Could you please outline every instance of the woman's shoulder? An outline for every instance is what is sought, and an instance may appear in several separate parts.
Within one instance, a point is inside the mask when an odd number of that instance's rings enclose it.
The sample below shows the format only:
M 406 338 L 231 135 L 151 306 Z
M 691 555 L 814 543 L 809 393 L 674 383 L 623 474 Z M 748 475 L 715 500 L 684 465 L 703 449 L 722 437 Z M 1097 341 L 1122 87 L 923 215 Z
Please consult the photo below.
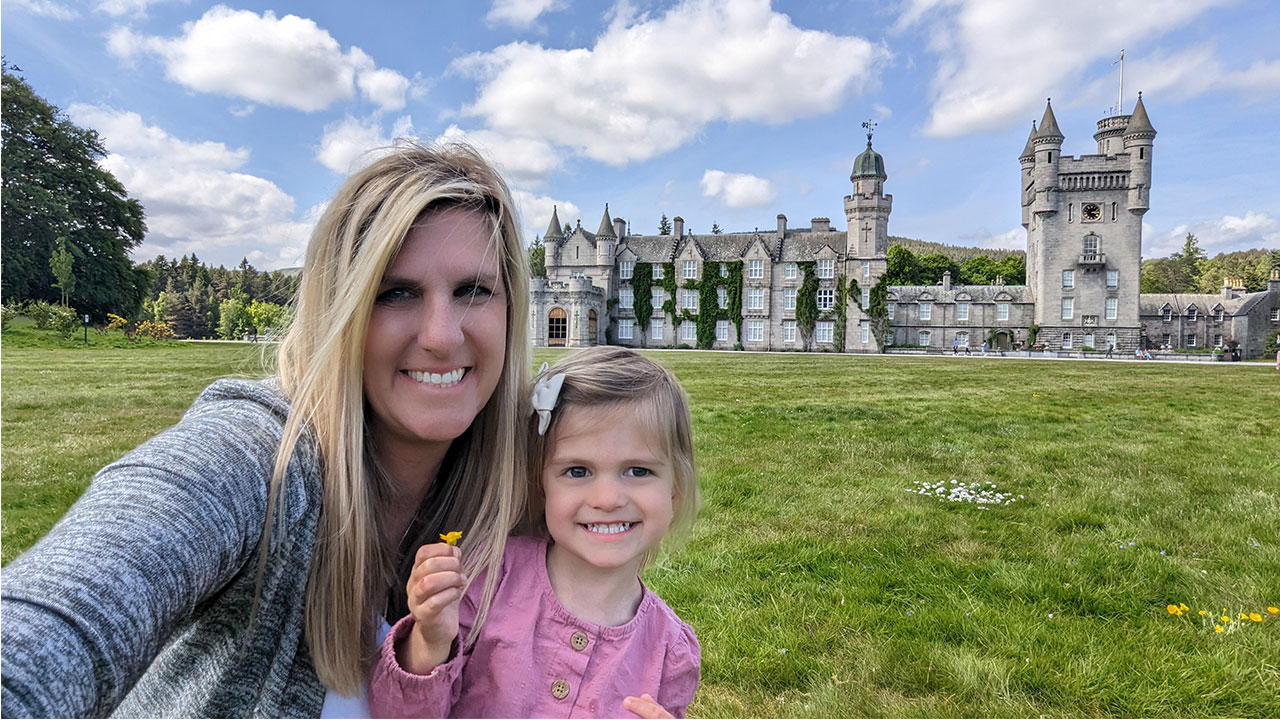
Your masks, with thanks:
M 280 389 L 278 379 L 272 378 L 257 380 L 234 378 L 217 379 L 202 391 L 184 417 L 205 417 L 210 415 L 227 414 L 228 420 L 257 417 L 264 421 L 282 425 L 289 413 L 289 401 Z

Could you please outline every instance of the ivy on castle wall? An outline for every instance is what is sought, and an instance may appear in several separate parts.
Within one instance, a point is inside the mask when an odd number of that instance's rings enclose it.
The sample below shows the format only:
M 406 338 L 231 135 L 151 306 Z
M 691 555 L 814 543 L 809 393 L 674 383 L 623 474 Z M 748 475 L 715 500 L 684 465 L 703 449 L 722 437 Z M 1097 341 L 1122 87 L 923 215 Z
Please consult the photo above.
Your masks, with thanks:
M 633 291 L 633 307 L 638 329 L 641 333 L 647 335 L 652 315 L 652 265 L 648 263 L 638 263 L 634 264 L 631 284 Z
M 867 315 L 871 331 L 877 343 L 881 353 L 885 352 L 890 323 L 888 317 L 888 299 L 889 275 L 881 275 L 878 282 L 870 289 L 868 307 L 863 310 Z
M 664 313 L 672 318 L 673 322 L 678 315 L 677 310 L 677 282 L 675 276 L 675 270 L 674 263 L 663 263 L 662 265 L 664 272 L 661 281 L 661 286 L 665 291 L 666 299 L 662 307 Z
M 797 326 L 800 331 L 805 351 L 809 350 L 818 317 L 818 312 L 816 295 L 819 284 L 816 274 L 814 261 L 805 261 L 797 264 L 803 272 L 803 280 L 798 292 L 796 304 L 796 312 Z
M 847 300 L 850 292 L 858 293 L 856 279 L 848 279 L 842 273 L 837 279 L 835 297 L 836 317 L 833 335 L 834 346 L 837 352 L 844 352 L 847 327 Z
M 743 318 L 742 313 L 743 261 L 725 262 L 727 275 L 723 278 L 718 271 L 718 263 L 704 262 L 702 277 L 697 281 L 686 281 L 684 288 L 699 290 L 699 313 L 695 315 L 686 311 L 684 315 L 685 319 L 695 321 L 697 325 L 697 348 L 710 349 L 715 341 L 715 327 L 718 320 L 733 320 L 740 337 Z M 726 288 L 727 300 L 727 308 L 720 308 L 717 289 L 722 286 Z

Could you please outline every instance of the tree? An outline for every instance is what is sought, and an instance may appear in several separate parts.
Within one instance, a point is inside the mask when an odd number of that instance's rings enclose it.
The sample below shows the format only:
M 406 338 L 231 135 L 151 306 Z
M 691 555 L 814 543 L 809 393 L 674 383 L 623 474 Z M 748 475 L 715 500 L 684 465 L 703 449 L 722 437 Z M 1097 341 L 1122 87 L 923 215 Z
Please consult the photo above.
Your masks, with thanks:
M 61 296 L 61 304 L 66 307 L 68 298 L 75 289 L 75 279 L 73 269 L 74 258 L 67 249 L 65 237 L 60 236 L 57 240 L 58 248 L 51 256 L 49 261 L 51 270 L 56 279 L 54 286 L 60 290 Z
M 890 285 L 914 285 L 919 274 L 919 262 L 915 254 L 905 247 L 899 244 L 894 244 L 887 250 L 887 264 L 884 276 Z
M 672 231 L 672 226 L 667 216 L 663 213 L 660 220 L 658 234 L 664 236 L 670 235 Z
M 722 228 L 718 224 L 713 222 L 713 225 L 711 231 L 712 235 L 718 235 L 723 233 Z
M 547 273 L 545 265 L 545 254 L 546 248 L 540 236 L 535 236 L 535 240 L 532 245 L 528 248 L 528 259 L 532 276 L 537 277 L 547 277 Z
M 96 162 L 105 155 L 105 147 L 96 132 L 76 126 L 42 98 L 4 62 L 1 116 L 3 153 L 0 180 L 3 269 L 0 275 L 0 289 L 7 301 L 54 300 L 54 273 L 48 262 L 59 237 L 67 237 L 67 249 L 75 259 L 76 290 L 67 299 L 81 311 L 101 320 L 110 312 L 134 315 L 149 293 L 150 273 L 133 266 L 126 253 L 141 243 L 146 230 L 142 205 L 130 197 L 119 181 Z

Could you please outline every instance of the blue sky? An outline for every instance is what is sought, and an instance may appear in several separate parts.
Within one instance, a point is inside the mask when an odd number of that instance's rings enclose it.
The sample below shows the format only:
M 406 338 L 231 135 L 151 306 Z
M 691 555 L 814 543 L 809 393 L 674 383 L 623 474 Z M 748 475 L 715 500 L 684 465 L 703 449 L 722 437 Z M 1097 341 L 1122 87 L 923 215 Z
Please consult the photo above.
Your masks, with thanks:
M 469 139 L 501 164 L 517 195 L 528 239 L 545 230 L 553 204 L 563 220 L 596 230 L 605 204 L 638 232 L 655 233 L 661 215 L 682 216 L 691 232 L 772 228 L 781 212 L 795 228 L 825 216 L 841 229 L 852 160 L 866 145 L 860 122 L 876 120 L 875 147 L 885 158 L 894 205 L 890 233 L 952 244 L 1022 248 L 1017 157 L 1050 96 L 1070 154 L 1095 153 L 1094 124 L 1117 104 L 1120 50 L 1125 49 L 1123 109 L 1129 111 L 1140 89 L 1156 131 L 1151 211 L 1145 216 L 1144 257 L 1167 256 L 1192 231 L 1209 253 L 1280 245 L 1280 177 L 1275 126 L 1280 110 L 1280 9 L 1268 0 L 1153 0 L 1131 1 L 913 0 L 878 2 L 493 0 L 212 4 L 162 0 L 4 0 L 0 49 L 41 95 L 102 135 L 110 154 L 103 162 L 145 206 L 150 231 L 135 260 L 195 253 L 207 263 L 234 265 L 244 256 L 264 270 L 298 265 L 313 221 L 347 172 L 396 137 Z

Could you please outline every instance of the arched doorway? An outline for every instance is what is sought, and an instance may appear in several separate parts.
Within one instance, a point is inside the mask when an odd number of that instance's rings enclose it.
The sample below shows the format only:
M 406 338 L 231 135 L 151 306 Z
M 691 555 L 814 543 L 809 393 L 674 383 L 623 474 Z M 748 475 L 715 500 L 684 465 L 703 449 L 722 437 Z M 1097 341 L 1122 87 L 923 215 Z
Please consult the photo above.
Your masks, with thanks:
M 589 328 L 589 341 L 590 345 L 595 345 L 599 343 L 598 334 L 598 318 L 597 313 L 594 309 L 590 309 L 588 314 Z
M 1010 334 L 1006 331 L 998 331 L 995 335 L 995 345 L 998 350 L 1007 351 L 1011 349 L 1011 341 Z
M 557 347 L 565 347 L 567 338 L 567 317 L 566 312 L 561 308 L 557 307 L 551 309 L 548 316 L 548 346 Z

